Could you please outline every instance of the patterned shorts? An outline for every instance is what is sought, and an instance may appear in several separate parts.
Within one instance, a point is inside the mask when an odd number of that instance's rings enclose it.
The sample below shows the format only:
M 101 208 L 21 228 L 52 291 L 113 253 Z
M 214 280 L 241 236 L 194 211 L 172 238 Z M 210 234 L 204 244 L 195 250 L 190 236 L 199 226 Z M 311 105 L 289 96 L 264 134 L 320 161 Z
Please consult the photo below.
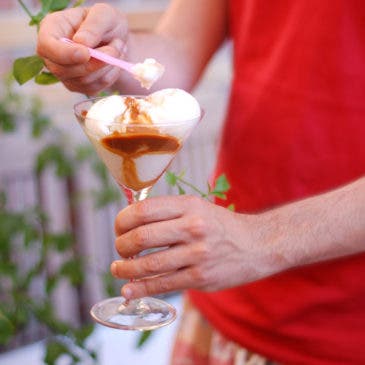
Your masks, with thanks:
M 184 308 L 172 353 L 170 365 L 280 365 L 277 363 L 273 362 L 258 354 L 252 352 L 227 339 L 214 329 L 209 324 L 187 298 L 185 297 Z

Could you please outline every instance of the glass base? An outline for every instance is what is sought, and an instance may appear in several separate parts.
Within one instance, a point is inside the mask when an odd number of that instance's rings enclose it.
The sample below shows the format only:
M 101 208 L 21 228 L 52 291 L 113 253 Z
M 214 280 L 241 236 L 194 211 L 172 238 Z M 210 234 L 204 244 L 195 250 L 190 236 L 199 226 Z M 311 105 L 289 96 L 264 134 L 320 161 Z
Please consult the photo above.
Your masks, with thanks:
M 117 329 L 130 330 L 151 330 L 170 324 L 176 317 L 176 311 L 174 307 L 164 301 L 154 298 L 147 297 L 139 299 L 127 301 L 122 297 L 113 297 L 115 298 L 110 298 L 96 304 L 91 308 L 90 313 L 94 320 L 103 325 Z

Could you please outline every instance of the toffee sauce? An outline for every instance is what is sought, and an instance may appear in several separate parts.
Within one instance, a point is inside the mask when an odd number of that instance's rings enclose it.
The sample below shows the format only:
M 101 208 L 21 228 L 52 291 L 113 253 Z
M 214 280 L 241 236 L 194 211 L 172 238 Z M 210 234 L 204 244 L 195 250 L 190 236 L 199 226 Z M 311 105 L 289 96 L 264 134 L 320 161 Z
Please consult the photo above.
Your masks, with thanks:
M 122 156 L 123 162 L 121 167 L 124 178 L 124 185 L 132 190 L 137 191 L 153 185 L 158 179 L 162 173 L 153 180 L 145 181 L 141 181 L 139 178 L 136 166 L 135 159 L 144 155 L 151 154 L 174 154 L 180 149 L 181 145 L 180 141 L 176 138 L 172 136 L 164 134 L 159 134 L 157 130 L 155 131 L 142 126 L 128 128 L 125 133 L 115 132 L 101 139 L 101 143 L 106 149 L 115 154 Z

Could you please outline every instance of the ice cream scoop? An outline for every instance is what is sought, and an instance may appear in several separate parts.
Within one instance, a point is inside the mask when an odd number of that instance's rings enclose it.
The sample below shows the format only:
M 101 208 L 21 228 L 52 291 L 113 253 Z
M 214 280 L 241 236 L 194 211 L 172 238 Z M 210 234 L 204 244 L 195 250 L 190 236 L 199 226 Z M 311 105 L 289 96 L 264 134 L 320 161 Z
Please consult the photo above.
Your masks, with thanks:
M 114 95 L 94 100 L 82 120 L 82 126 L 99 155 L 119 184 L 135 191 L 152 186 L 167 167 L 185 140 L 201 117 L 201 110 L 197 101 L 193 96 L 181 89 L 164 89 L 143 97 Z
M 164 66 L 159 63 L 153 58 L 148 58 L 143 62 L 134 64 L 121 59 L 116 58 L 109 55 L 103 52 L 87 47 L 91 57 L 95 58 L 108 64 L 113 65 L 119 67 L 133 75 L 133 77 L 139 81 L 142 87 L 148 89 L 161 77 L 164 72 Z M 77 43 L 67 38 L 62 37 L 61 41 L 71 44 L 77 44 Z
M 198 102 L 192 95 L 181 89 L 173 88 L 168 88 L 157 91 L 145 97 L 138 97 L 114 95 L 103 98 L 93 104 L 89 110 L 85 119 L 85 126 L 97 136 L 101 137 L 118 130 L 118 126 L 122 127 L 128 124 L 155 124 L 158 128 L 163 129 L 163 124 L 176 124 L 176 135 L 181 135 L 181 126 L 179 122 L 196 119 L 200 119 L 201 110 Z M 173 131 L 171 127 L 168 130 Z

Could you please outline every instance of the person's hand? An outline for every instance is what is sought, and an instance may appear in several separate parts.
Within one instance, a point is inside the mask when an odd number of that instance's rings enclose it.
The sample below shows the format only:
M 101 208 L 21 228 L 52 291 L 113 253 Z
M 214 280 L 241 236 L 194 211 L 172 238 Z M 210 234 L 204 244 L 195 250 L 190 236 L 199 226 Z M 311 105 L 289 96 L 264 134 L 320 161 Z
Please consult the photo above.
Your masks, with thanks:
M 128 30 L 127 21 L 125 15 L 116 9 L 106 4 L 97 4 L 90 8 L 73 8 L 47 15 L 42 21 L 38 35 L 37 53 L 44 59 L 46 66 L 69 90 L 83 93 L 91 96 L 114 84 L 119 77 L 121 70 L 90 57 L 86 46 L 97 49 L 115 57 L 123 57 Z M 81 45 L 71 45 L 60 41 L 62 37 L 70 38 Z
M 115 222 L 116 239 L 115 244 L 119 255 L 127 260 L 119 260 L 112 263 L 111 272 L 115 277 L 123 279 L 138 279 L 125 285 L 122 289 L 122 295 L 127 298 L 133 298 L 189 288 L 212 291 L 231 287 L 258 279 L 271 273 L 277 271 L 277 263 L 270 244 L 264 243 L 259 216 L 234 213 L 200 198 L 188 196 L 151 198 L 131 205 L 119 212 Z M 169 247 L 131 259 L 127 259 L 139 254 L 145 250 L 158 247 Z

